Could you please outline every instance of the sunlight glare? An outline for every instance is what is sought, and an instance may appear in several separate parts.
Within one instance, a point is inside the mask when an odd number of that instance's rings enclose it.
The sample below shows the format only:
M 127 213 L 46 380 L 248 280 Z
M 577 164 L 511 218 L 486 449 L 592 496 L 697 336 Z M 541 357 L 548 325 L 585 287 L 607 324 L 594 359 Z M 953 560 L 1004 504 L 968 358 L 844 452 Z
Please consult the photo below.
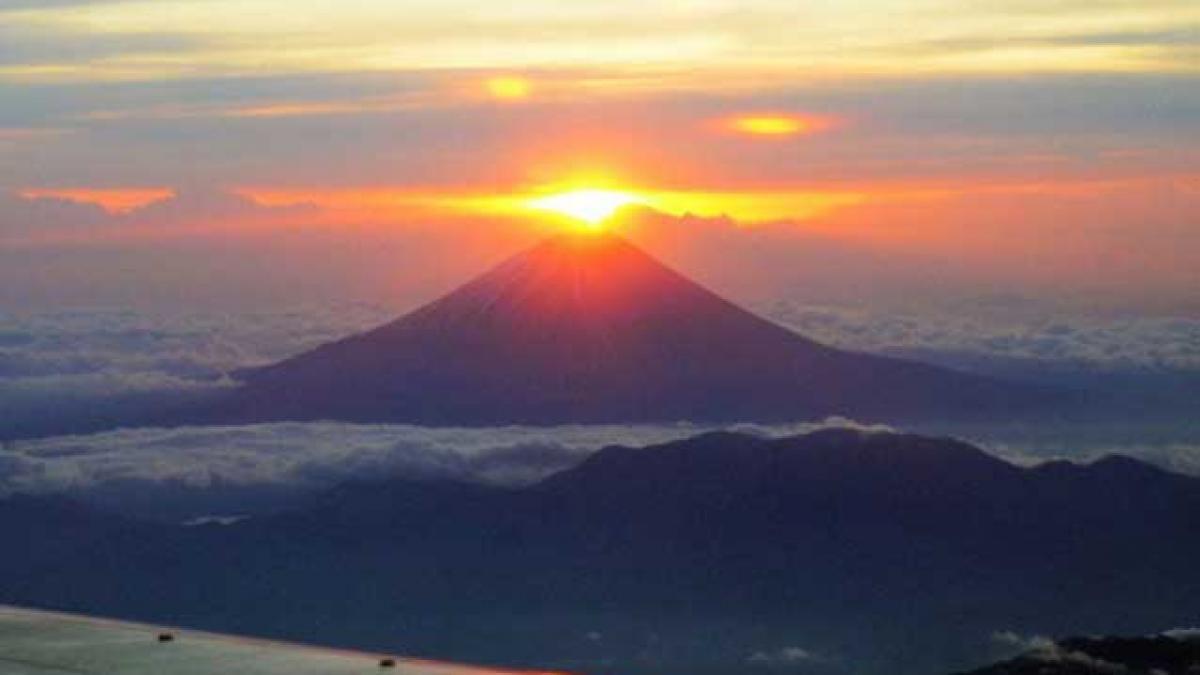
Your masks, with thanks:
M 626 192 L 604 189 L 578 189 L 535 198 L 528 201 L 528 205 L 535 209 L 554 212 L 572 217 L 587 225 L 589 229 L 600 229 L 601 223 L 623 206 L 643 202 L 638 196 Z

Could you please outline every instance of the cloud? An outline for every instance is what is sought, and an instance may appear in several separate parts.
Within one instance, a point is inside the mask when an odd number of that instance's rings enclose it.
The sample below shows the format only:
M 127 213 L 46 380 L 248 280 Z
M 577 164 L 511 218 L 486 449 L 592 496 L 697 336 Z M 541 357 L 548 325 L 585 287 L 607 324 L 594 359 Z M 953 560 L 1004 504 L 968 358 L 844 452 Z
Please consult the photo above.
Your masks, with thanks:
M 244 196 L 214 188 L 191 188 L 164 192 L 163 196 L 115 210 L 110 203 L 113 195 L 121 195 L 121 190 L 68 190 L 36 189 L 5 193 L 0 190 L 0 241 L 7 239 L 12 243 L 67 242 L 94 239 L 102 240 L 116 232 L 151 232 L 192 227 L 199 228 L 217 225 L 245 228 L 264 223 L 299 223 L 316 214 L 313 207 L 303 204 L 277 206 L 260 204 Z
M 358 71 L 396 67 L 440 68 L 465 67 L 585 69 L 598 64 L 632 68 L 653 66 L 694 82 L 710 76 L 713 70 L 757 68 L 773 72 L 803 61 L 803 75 L 838 73 L 841 80 L 865 74 L 923 71 L 1026 73 L 1044 71 L 1190 70 L 1188 63 L 1145 63 L 1124 49 L 1079 52 L 1060 48 L 1053 38 L 1091 32 L 1164 31 L 1195 20 L 1173 0 L 1145 0 L 1134 14 L 1106 1 L 1086 7 L 1073 3 L 1045 3 L 1037 11 L 1043 20 L 1031 21 L 1027 10 L 1012 2 L 974 3 L 968 11 L 959 3 L 926 2 L 917 7 L 894 6 L 884 14 L 873 5 L 834 8 L 819 4 L 800 6 L 775 0 L 751 0 L 732 6 L 719 2 L 690 3 L 684 6 L 616 0 L 601 5 L 585 3 L 566 8 L 557 3 L 529 2 L 514 10 L 464 13 L 464 3 L 412 2 L 401 9 L 375 3 L 351 4 L 334 11 L 314 0 L 162 0 L 160 11 L 148 13 L 139 4 L 52 0 L 13 18 L 20 27 L 41 22 L 68 32 L 84 18 L 91 33 L 134 32 L 153 36 L 181 31 L 204 42 L 201 47 L 165 46 L 157 56 L 164 61 L 186 61 L 221 73 L 240 73 L 252 66 L 277 71 Z M 1006 37 L 1022 44 L 1016 56 L 981 59 L 938 41 L 956 41 L 963 45 L 995 43 Z M 131 69 L 131 64 L 96 61 L 90 74 L 117 78 Z M 240 12 L 243 19 L 232 26 L 208 19 Z M 137 75 L 169 77 L 141 63 Z M 28 0 L 12 0 L 9 8 L 33 8 Z M 892 29 L 898 20 L 907 27 L 902 33 Z
M 174 315 L 148 315 L 126 310 L 68 310 L 26 314 L 0 312 L 0 406 L 5 412 L 0 421 L 0 438 L 27 433 L 42 433 L 51 429 L 70 429 L 101 414 L 135 418 L 148 407 L 158 409 L 164 403 L 205 395 L 233 385 L 225 374 L 237 368 L 266 363 L 382 322 L 389 314 L 379 307 L 349 305 L 338 309 L 275 312 L 236 317 L 221 312 Z
M 1084 652 L 1068 650 L 1055 645 L 1052 648 L 1040 651 L 1029 653 L 1028 658 L 1045 663 L 1062 663 L 1083 666 L 1091 673 L 1114 674 L 1129 673 L 1130 669 L 1123 664 L 1113 663 L 1097 657 L 1092 656 Z
M 22 85 L 0 83 L 0 127 L 77 127 L 87 142 L 47 139 L 32 167 L 13 162 L 4 173 L 24 185 L 51 175 L 74 184 L 92 184 L 106 178 L 132 184 L 204 182 L 267 185 L 378 185 L 381 180 L 410 187 L 436 184 L 465 187 L 527 184 L 532 171 L 566 173 L 574 162 L 593 160 L 661 189 L 685 186 L 706 189 L 937 179 L 958 182 L 967 177 L 1022 178 L 1040 181 L 1103 176 L 1158 175 L 1171 171 L 1194 171 L 1194 143 L 1200 99 L 1196 75 L 1068 75 L 1014 78 L 952 77 L 823 82 L 785 82 L 732 92 L 709 92 L 698 86 L 663 87 L 649 81 L 637 96 L 616 96 L 610 83 L 637 82 L 638 72 L 597 70 L 573 76 L 551 71 L 532 71 L 557 93 L 501 109 L 470 94 L 489 71 L 466 70 L 435 73 L 411 69 L 377 73 L 259 75 L 172 81 Z M 841 128 L 776 145 L 710 132 L 709 121 L 750 111 L 777 111 L 845 122 Z
M 1055 649 L 1055 642 L 1050 638 L 1039 635 L 1024 636 L 1013 631 L 995 631 L 991 636 L 991 641 L 995 644 L 1013 650 L 1017 653 Z
M 853 349 L 883 353 L 924 356 L 961 354 L 997 359 L 1020 360 L 1103 369 L 1135 368 L 1200 369 L 1200 320 L 1187 317 L 1140 317 L 1118 318 L 1071 315 L 1047 302 L 1010 295 L 979 298 L 919 314 L 813 305 L 781 301 L 763 308 L 767 316 L 814 338 Z
M 265 205 L 237 193 L 218 189 L 184 189 L 176 192 L 171 198 L 152 202 L 129 213 L 129 219 L 135 223 L 154 226 L 186 225 L 200 223 L 228 223 L 244 226 L 263 220 L 277 222 L 282 218 L 294 220 L 315 213 L 315 208 L 307 204 Z
M 376 480 L 389 477 L 442 478 L 503 485 L 524 485 L 575 464 L 593 451 L 613 444 L 641 446 L 681 439 L 718 428 L 705 425 L 612 425 L 543 427 L 452 428 L 319 422 L 262 424 L 241 426 L 125 429 L 95 434 L 8 442 L 0 452 L 0 493 L 64 493 L 84 497 L 97 493 L 112 493 L 114 487 L 140 486 L 132 493 L 148 489 L 194 491 L 252 488 L 316 491 L 351 480 Z M 853 421 L 832 418 L 824 422 L 769 425 L 737 425 L 727 428 L 771 437 L 793 435 L 828 427 L 856 427 Z
M 1175 441 L 1115 443 L 1111 442 L 1085 442 L 1067 439 L 1054 442 L 1042 442 L 1031 444 L 1016 444 L 999 441 L 979 443 L 990 452 L 1016 464 L 1029 466 L 1057 459 L 1064 459 L 1075 462 L 1091 462 L 1115 455 L 1132 457 L 1178 473 L 1200 476 L 1200 443 Z
M 1163 632 L 1162 635 L 1174 639 L 1182 641 L 1200 641 L 1200 627 L 1182 627 L 1168 630 Z
M 85 232 L 92 228 L 109 223 L 111 218 L 99 205 L 82 203 L 60 198 L 27 199 L 12 192 L 6 193 L 0 190 L 0 238 L 34 237 L 72 232 Z
M 774 667 L 789 667 L 804 664 L 822 663 L 828 660 L 805 648 L 794 646 L 786 646 L 778 649 L 767 651 L 754 651 L 747 659 L 747 663 L 751 665 Z
M 383 324 L 400 312 L 385 305 L 340 302 L 249 310 L 197 309 L 184 312 L 103 308 L 0 312 L 0 438 L 80 430 L 80 424 L 100 413 L 130 415 L 157 401 L 179 401 L 216 392 L 232 384 L 225 374 L 237 369 L 273 362 L 339 338 Z M 1191 361 L 1162 359 L 1162 354 L 1186 355 L 1198 327 L 1184 320 L 1103 322 L 1056 315 L 1044 322 L 1041 309 L 1016 303 L 1017 309 L 1004 309 L 999 317 L 972 318 L 966 313 L 924 316 L 788 305 L 787 324 L 810 336 L 847 348 L 931 356 L 935 350 L 1011 355 L 1010 344 L 1025 344 L 1041 334 L 1080 340 L 1077 348 L 1070 341 L 1040 355 L 1036 370 L 1068 368 L 1081 353 L 1107 357 L 1092 367 L 1103 371 L 1124 363 L 1162 363 L 1164 368 L 1185 368 Z M 1014 434 L 987 427 L 922 429 L 969 438 L 998 455 L 1026 464 L 1050 458 L 1091 459 L 1115 453 L 1139 457 L 1174 470 L 1200 475 L 1200 441 L 1194 431 L 1116 420 L 1110 425 L 1090 423 L 1081 428 L 1044 425 L 1037 434 Z M 1187 389 L 1159 386 L 1181 376 L 1168 369 L 1138 385 L 1162 389 L 1155 395 L 1182 398 Z M 540 450 L 525 447 L 524 463 L 556 465 L 556 446 Z M 499 455 L 493 458 L 496 474 L 517 470 Z M 1127 384 L 1125 379 L 1103 380 L 1106 386 Z M 1036 318 L 1017 320 L 1009 316 L 1013 311 Z M 1020 339 L 995 340 L 997 335 L 1021 335 Z M 744 431 L 772 433 L 747 424 Z M 1176 353 L 1170 345 L 1182 345 L 1185 349 Z
M 1082 651 L 1066 649 L 1053 640 L 1043 636 L 1023 636 L 1011 631 L 1001 631 L 992 634 L 992 641 L 998 645 L 1016 650 L 1022 660 L 1030 660 L 1043 663 L 1057 663 L 1077 665 L 1087 667 L 1089 672 L 1118 674 L 1130 672 L 1128 668 L 1122 664 L 1112 663 L 1090 655 Z
M 34 26 L 13 23 L 8 25 L 0 25 L 0 68 L 11 65 L 40 64 L 60 64 L 90 61 L 115 57 L 152 54 L 193 49 L 199 46 L 200 42 L 192 36 L 165 33 L 143 34 L 134 33 L 122 34 L 109 34 L 47 30 Z M 0 12 L 8 8 L 0 5 Z

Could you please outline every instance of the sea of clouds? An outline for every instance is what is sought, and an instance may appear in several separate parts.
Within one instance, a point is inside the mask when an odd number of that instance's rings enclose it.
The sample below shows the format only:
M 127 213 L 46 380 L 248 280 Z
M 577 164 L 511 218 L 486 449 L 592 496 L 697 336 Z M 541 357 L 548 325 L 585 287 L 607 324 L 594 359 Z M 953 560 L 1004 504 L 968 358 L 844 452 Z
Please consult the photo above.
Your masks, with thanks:
M 193 487 L 282 484 L 316 488 L 328 487 L 350 480 L 397 476 L 458 479 L 505 485 L 526 484 L 573 465 L 599 448 L 611 445 L 642 446 L 690 437 L 719 427 L 682 423 L 675 425 L 590 425 L 545 427 L 437 428 L 391 424 L 355 424 L 332 422 L 289 422 L 235 426 L 127 429 L 77 436 L 65 436 L 9 442 L 0 453 L 0 491 L 41 492 L 73 492 L 104 483 L 161 482 Z M 848 420 L 833 418 L 821 422 L 774 425 L 733 425 L 720 428 L 767 436 L 797 435 L 822 428 L 854 426 L 871 429 Z
M 0 450 L 0 496 L 16 494 L 49 494 L 70 496 L 134 516 L 190 522 L 220 516 L 266 513 L 285 509 L 327 489 L 346 482 L 394 479 L 464 481 L 506 486 L 523 486 L 579 463 L 595 450 L 612 445 L 642 446 L 690 437 L 718 427 L 680 423 L 673 425 L 603 425 L 540 427 L 436 428 L 389 424 L 372 425 L 330 422 L 311 422 L 202 427 L 123 429 L 92 434 L 9 441 Z M 801 434 L 827 427 L 855 427 L 867 432 L 887 429 L 835 418 L 819 422 L 772 425 L 732 425 L 721 428 L 771 437 Z
M 0 435 L 24 415 L 44 415 L 47 410 L 102 405 L 130 395 L 180 394 L 233 385 L 226 373 L 238 368 L 267 363 L 387 321 L 395 312 L 378 305 L 359 305 L 304 307 L 281 311 L 230 313 L 177 313 L 103 309 L 85 309 L 19 313 L 0 310 L 0 408 L 6 412 L 0 423 Z M 764 308 L 766 315 L 815 339 L 847 348 L 880 353 L 903 354 L 993 372 L 1007 368 L 1020 375 L 1026 372 L 1144 370 L 1200 373 L 1200 319 L 1154 317 L 1105 319 L 1034 312 L 996 317 L 984 312 L 935 312 L 919 315 L 779 303 Z
M 276 360 L 388 320 L 394 313 L 379 306 L 361 305 L 250 313 L 157 313 L 96 309 L 0 314 L 0 412 L 0 493 L 22 492 L 117 495 L 139 489 L 224 492 L 234 489 L 282 488 L 309 493 L 348 480 L 386 476 L 440 477 L 520 485 L 575 464 L 592 451 L 611 444 L 646 445 L 695 435 L 713 427 L 690 424 L 467 429 L 319 422 L 174 429 L 120 429 L 89 434 L 53 433 L 55 427 L 99 412 L 120 412 L 167 400 L 183 399 L 233 385 L 229 371 Z M 852 348 L 883 352 L 908 349 L 1038 358 L 1050 363 L 1093 364 L 1097 370 L 1125 367 L 1188 370 L 1200 363 L 1200 320 L 1146 319 L 1103 323 L 1093 319 L 1015 322 L 954 317 L 937 319 L 789 306 L 775 317 L 821 340 Z M 1113 452 L 1139 456 L 1174 470 L 1200 474 L 1200 444 L 1194 436 L 1131 430 L 1124 436 L 1093 428 L 1090 435 L 1053 431 L 1027 437 L 996 434 L 987 429 L 917 429 L 961 436 L 1013 461 L 1029 463 L 1060 457 L 1085 460 Z M 802 433 L 823 426 L 856 426 L 854 421 L 837 419 L 771 426 L 747 425 L 736 428 L 769 436 Z
M 1068 316 L 1021 297 L 988 298 L 921 314 L 911 314 L 797 304 L 784 301 L 773 303 L 762 308 L 765 315 L 815 339 L 862 351 L 923 356 L 944 360 L 974 361 L 976 365 L 1026 362 L 1059 369 L 1107 371 L 1126 369 L 1155 369 L 1200 370 L 1200 319 L 1182 317 L 1110 316 Z

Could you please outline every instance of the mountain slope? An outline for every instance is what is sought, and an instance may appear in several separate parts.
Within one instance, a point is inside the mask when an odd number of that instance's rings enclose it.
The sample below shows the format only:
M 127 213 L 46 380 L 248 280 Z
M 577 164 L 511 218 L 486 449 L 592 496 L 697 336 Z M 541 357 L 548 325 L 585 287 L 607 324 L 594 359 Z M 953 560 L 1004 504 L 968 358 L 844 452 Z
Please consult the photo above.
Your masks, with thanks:
M 228 421 L 325 418 L 358 421 L 402 421 L 441 424 L 563 423 L 698 420 L 792 420 L 833 414 L 944 417 L 1005 412 L 1036 407 L 1044 397 L 1031 389 L 900 360 L 839 351 L 812 341 L 735 306 L 671 270 L 617 236 L 562 235 L 526 251 L 439 300 L 380 328 L 335 342 L 277 364 L 241 373 L 245 386 L 216 415 Z

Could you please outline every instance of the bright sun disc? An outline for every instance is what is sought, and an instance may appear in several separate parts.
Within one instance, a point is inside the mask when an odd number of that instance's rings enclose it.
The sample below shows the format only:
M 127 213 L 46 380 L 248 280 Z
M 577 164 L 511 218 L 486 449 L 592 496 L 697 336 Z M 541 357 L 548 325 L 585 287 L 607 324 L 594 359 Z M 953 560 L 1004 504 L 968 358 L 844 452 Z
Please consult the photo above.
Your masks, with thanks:
M 532 208 L 560 213 L 577 219 L 595 228 L 620 208 L 640 201 L 638 197 L 629 193 L 619 191 L 598 189 L 579 189 L 532 199 L 528 203 Z

